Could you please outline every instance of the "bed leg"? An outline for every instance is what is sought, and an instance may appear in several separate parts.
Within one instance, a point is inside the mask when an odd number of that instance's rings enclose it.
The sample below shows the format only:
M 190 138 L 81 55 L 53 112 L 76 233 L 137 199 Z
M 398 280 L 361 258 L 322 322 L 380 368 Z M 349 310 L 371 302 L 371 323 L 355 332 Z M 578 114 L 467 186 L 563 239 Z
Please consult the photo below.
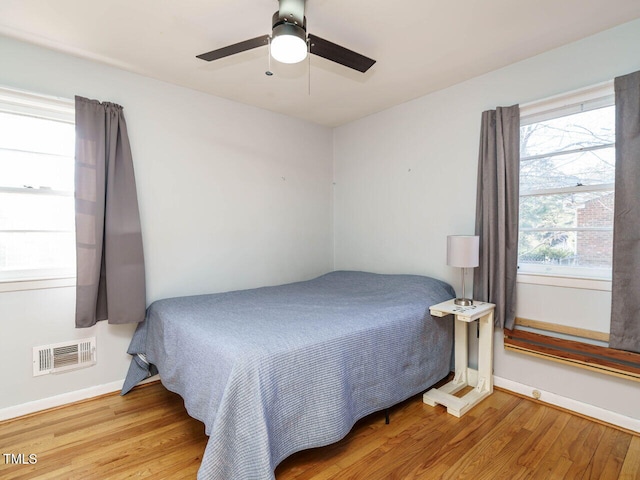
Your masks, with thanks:
M 389 411 L 388 407 L 386 410 L 385 408 L 385 424 L 387 424 L 387 426 L 390 422 Z

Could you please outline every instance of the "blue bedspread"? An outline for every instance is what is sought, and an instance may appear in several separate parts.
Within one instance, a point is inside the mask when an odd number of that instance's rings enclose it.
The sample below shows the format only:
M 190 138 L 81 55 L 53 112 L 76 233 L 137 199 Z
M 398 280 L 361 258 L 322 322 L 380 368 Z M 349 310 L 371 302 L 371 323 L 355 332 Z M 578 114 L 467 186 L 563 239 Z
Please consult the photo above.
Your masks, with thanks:
M 150 365 L 157 367 L 165 388 L 182 395 L 188 414 L 204 423 L 209 439 L 198 475 L 199 479 L 233 480 L 274 479 L 274 468 L 286 457 L 299 450 L 330 444 L 345 436 L 357 420 L 375 411 L 382 410 L 426 389 L 449 373 L 452 344 L 452 321 L 430 317 L 428 307 L 454 297 L 454 290 L 445 283 L 431 278 L 411 275 L 386 275 L 344 271 L 330 273 L 309 281 L 273 287 L 156 301 L 149 307 L 146 320 L 136 330 L 128 352 L 134 356 L 123 394 L 145 376 Z

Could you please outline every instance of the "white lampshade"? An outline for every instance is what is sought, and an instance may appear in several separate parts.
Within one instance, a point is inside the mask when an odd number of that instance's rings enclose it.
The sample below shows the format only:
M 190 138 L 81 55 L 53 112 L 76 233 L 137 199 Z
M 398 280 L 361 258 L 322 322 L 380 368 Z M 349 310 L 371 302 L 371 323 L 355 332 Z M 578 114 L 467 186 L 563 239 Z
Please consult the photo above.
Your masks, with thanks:
M 447 265 L 455 267 L 466 268 L 477 267 L 479 264 L 479 236 L 459 235 L 451 235 L 447 237 Z
M 283 34 L 274 37 L 271 41 L 271 55 L 276 60 L 283 63 L 291 64 L 300 62 L 306 58 L 307 54 L 307 45 L 305 40 L 295 35 Z

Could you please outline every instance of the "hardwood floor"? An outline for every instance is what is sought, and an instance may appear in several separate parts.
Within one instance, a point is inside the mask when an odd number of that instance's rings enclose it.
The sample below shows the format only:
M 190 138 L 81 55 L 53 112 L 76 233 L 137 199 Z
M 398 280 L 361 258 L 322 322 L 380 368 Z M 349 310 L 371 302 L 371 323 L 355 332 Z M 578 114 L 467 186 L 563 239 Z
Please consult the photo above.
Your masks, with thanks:
M 385 426 L 383 413 L 374 414 L 361 420 L 344 440 L 330 446 L 303 451 L 289 457 L 276 470 L 277 480 L 385 479 L 640 479 L 640 437 L 497 390 L 493 395 L 459 419 L 447 414 L 443 407 L 428 407 L 418 395 L 391 409 L 391 423 Z M 122 479 L 129 478 L 194 479 L 207 441 L 202 424 L 186 415 L 181 398 L 156 383 L 136 389 L 125 397 L 111 395 L 14 420 L 0 423 L 0 479 Z

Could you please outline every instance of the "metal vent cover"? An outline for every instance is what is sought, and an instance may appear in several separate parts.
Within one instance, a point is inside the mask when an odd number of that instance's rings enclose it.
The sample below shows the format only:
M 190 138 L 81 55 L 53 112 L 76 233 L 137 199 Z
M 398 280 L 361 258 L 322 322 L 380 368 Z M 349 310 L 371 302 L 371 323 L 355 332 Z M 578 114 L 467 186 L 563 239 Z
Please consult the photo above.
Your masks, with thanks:
M 66 342 L 35 347 L 33 349 L 33 375 L 37 376 L 54 373 L 59 373 L 72 370 L 89 367 L 96 363 L 96 341 L 95 337 L 82 339 Z

